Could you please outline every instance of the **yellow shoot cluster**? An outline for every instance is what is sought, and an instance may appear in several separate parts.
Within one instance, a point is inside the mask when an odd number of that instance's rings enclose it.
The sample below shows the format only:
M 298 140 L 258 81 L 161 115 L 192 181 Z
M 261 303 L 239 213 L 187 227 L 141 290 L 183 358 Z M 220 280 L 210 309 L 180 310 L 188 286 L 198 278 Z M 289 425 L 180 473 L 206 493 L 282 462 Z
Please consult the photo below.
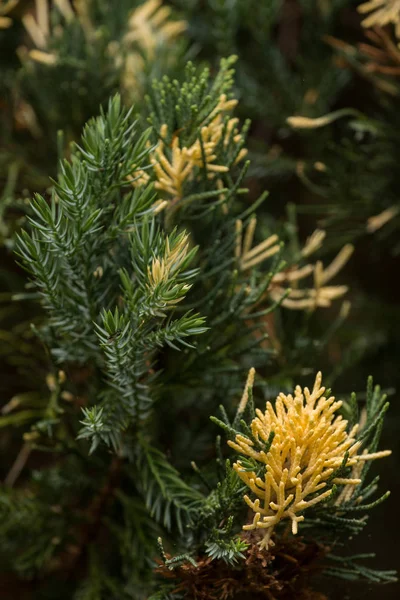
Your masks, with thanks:
M 167 237 L 164 252 L 161 257 L 154 257 L 151 264 L 148 268 L 148 286 L 153 290 L 163 283 L 166 284 L 174 275 L 178 273 L 187 256 L 189 246 L 187 234 L 183 233 L 177 239 L 175 244 L 171 246 L 170 241 Z M 168 305 L 176 304 L 182 300 L 184 296 L 189 290 L 192 285 L 186 284 L 180 288 L 181 296 L 175 299 L 168 300 Z
M 318 261 L 314 264 L 307 264 L 301 267 L 294 266 L 275 274 L 267 291 L 267 295 L 274 301 L 278 301 L 285 296 L 281 304 L 287 308 L 301 310 L 312 310 L 318 307 L 329 307 L 334 299 L 341 297 L 348 291 L 347 286 L 338 285 L 332 286 L 327 285 L 345 265 L 354 251 L 353 245 L 347 244 L 342 249 L 329 266 L 324 269 L 322 262 Z M 264 241 L 252 248 L 253 241 L 256 225 L 256 216 L 250 220 L 243 237 L 243 224 L 239 219 L 236 224 L 236 239 L 235 254 L 241 271 L 245 271 L 260 264 L 267 259 L 278 253 L 282 247 L 276 234 L 270 236 Z M 308 239 L 301 253 L 302 257 L 306 258 L 320 248 L 326 236 L 325 231 L 317 229 Z M 300 281 L 313 274 L 314 281 L 312 288 L 301 289 L 297 287 Z
M 201 128 L 199 138 L 190 147 L 181 147 L 178 134 L 174 136 L 171 144 L 170 153 L 166 154 L 166 146 L 164 141 L 168 135 L 168 129 L 166 124 L 161 126 L 160 135 L 161 139 L 150 157 L 156 179 L 155 184 L 156 189 L 163 191 L 169 196 L 171 201 L 178 202 L 184 195 L 183 187 L 186 182 L 193 180 L 195 173 L 194 169 L 206 167 L 209 179 L 213 179 L 217 174 L 227 172 L 228 166 L 215 164 L 217 158 L 216 149 L 223 137 L 223 145 L 227 146 L 233 132 L 233 140 L 236 144 L 242 141 L 242 135 L 237 129 L 238 119 L 230 117 L 225 128 L 224 121 L 224 114 L 234 109 L 238 100 L 229 100 L 223 93 L 219 99 L 218 104 L 209 116 L 209 123 Z M 146 184 L 150 179 L 150 175 L 145 171 L 135 172 L 131 182 L 136 186 Z M 242 148 L 234 163 L 241 161 L 247 153 L 247 149 Z
M 331 484 L 355 486 L 362 482 L 360 478 L 331 478 L 334 471 L 341 466 L 347 452 L 347 466 L 355 466 L 365 461 L 388 456 L 391 451 L 357 454 L 362 443 L 355 440 L 359 425 L 355 425 L 350 432 L 346 431 L 348 422 L 336 414 L 342 403 L 333 397 L 325 398 L 325 388 L 321 387 L 322 377 L 320 371 L 316 377 L 313 389 L 296 387 L 294 396 L 280 393 L 276 400 L 275 409 L 269 401 L 264 413 L 258 409 L 250 427 L 257 444 L 243 435 L 237 435 L 235 441 L 228 442 L 231 447 L 243 456 L 248 456 L 264 466 L 261 477 L 245 468 L 239 459 L 234 465 L 234 469 L 256 497 L 254 501 L 246 494 L 243 499 L 255 513 L 252 524 L 243 525 L 245 530 L 262 529 L 266 532 L 260 544 L 262 548 L 272 544 L 271 535 L 275 526 L 284 519 L 291 519 L 293 535 L 298 532 L 298 523 L 304 520 L 303 511 L 328 498 L 332 492 Z M 274 436 L 268 452 L 263 450 L 273 431 Z M 246 385 L 246 389 L 254 376 L 254 370 Z
M 253 248 L 252 247 L 257 220 L 256 217 L 252 217 L 247 228 L 243 240 L 243 224 L 241 220 L 236 220 L 236 236 L 235 255 L 241 271 L 245 271 L 262 263 L 263 261 L 277 253 L 281 247 L 278 236 L 275 234 L 270 236 L 265 240 Z
M 116 41 L 109 42 L 108 53 L 114 58 L 117 67 L 122 67 L 122 88 L 127 89 L 133 89 L 138 83 L 138 79 L 143 72 L 145 66 L 143 55 L 149 60 L 153 59 L 156 47 L 161 44 L 170 43 L 180 35 L 186 28 L 186 21 L 171 21 L 171 9 L 163 5 L 162 0 L 148 0 L 131 12 L 128 22 L 128 31 L 123 38 L 122 45 Z M 59 57 L 53 52 L 49 52 L 48 47 L 51 35 L 59 35 L 62 31 L 62 25 L 57 25 L 58 29 L 51 31 L 49 0 L 35 0 L 35 16 L 29 12 L 23 16 L 22 22 L 35 47 L 27 53 L 32 60 L 51 66 L 57 63 Z M 54 0 L 54 3 L 66 22 L 70 22 L 75 16 L 79 21 L 88 40 L 96 35 L 95 27 L 91 21 L 88 8 L 88 3 L 84 0 Z M 11 23 L 9 18 L 0 16 L 0 26 L 8 27 Z M 6 7 L 15 5 L 19 0 L 10 0 Z M 136 44 L 138 51 L 131 51 L 132 44 Z
M 147 0 L 141 5 L 132 11 L 128 23 L 128 31 L 123 38 L 122 43 L 123 53 L 118 44 L 114 43 L 111 49 L 116 55 L 117 63 L 123 63 L 122 78 L 122 87 L 134 100 L 142 88 L 141 83 L 141 77 L 144 73 L 146 60 L 154 60 L 157 47 L 164 46 L 172 46 L 173 42 L 187 29 L 187 23 L 183 20 L 172 20 L 171 15 L 171 10 L 168 6 L 164 6 L 162 0 Z
M 36 18 L 29 12 L 22 17 L 22 22 L 33 43 L 37 47 L 29 51 L 29 57 L 33 60 L 50 66 L 56 64 L 57 60 L 56 54 L 48 52 L 48 47 L 51 30 L 49 4 L 48 0 L 35 0 Z M 74 12 L 69 0 L 54 0 L 54 4 L 67 22 L 70 22 L 74 16 Z
M 0 29 L 6 29 L 11 27 L 13 21 L 11 17 L 7 16 L 17 5 L 19 2 L 19 0 L 6 0 L 0 7 Z
M 400 0 L 370 0 L 358 6 L 358 11 L 362 14 L 370 13 L 362 22 L 363 27 L 368 28 L 376 26 L 383 27 L 389 24 L 393 24 L 394 25 L 397 38 L 400 38 Z
M 167 6 L 163 6 L 162 0 L 147 0 L 131 13 L 128 23 L 128 32 L 124 38 L 124 42 L 128 44 L 136 43 L 146 54 L 149 59 L 154 58 L 155 50 L 158 44 L 172 41 L 187 29 L 187 24 L 184 20 L 171 21 L 171 9 Z
M 183 195 L 183 186 L 185 182 L 193 177 L 193 169 L 195 165 L 190 156 L 187 148 L 180 148 L 179 143 L 179 137 L 175 136 L 172 142 L 170 159 L 165 153 L 165 144 L 161 139 L 150 159 L 153 166 L 155 177 L 156 177 L 155 188 L 164 191 L 174 199 L 180 199 Z M 161 138 L 165 139 L 168 134 L 168 126 L 164 124 L 161 128 Z

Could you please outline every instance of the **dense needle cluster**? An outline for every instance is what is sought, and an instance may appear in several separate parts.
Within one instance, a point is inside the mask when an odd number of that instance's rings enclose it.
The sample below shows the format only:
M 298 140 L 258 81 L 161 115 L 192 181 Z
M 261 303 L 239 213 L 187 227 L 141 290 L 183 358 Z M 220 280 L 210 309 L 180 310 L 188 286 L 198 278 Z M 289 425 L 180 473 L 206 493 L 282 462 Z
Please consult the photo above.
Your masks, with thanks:
M 321 386 L 323 376 L 318 372 L 313 389 L 296 387 L 294 395 L 280 393 L 274 406 L 267 401 L 266 411 L 256 410 L 257 417 L 250 423 L 254 442 L 244 435 L 237 435 L 235 441 L 228 441 L 229 445 L 245 457 L 249 457 L 262 465 L 262 472 L 258 473 L 245 465 L 245 461 L 240 459 L 234 465 L 234 469 L 257 498 L 253 501 L 247 494 L 243 498 L 255 514 L 252 523 L 244 526 L 245 530 L 260 528 L 266 531 L 261 543 L 262 548 L 272 544 L 271 535 L 275 526 L 284 519 L 291 519 L 293 535 L 298 532 L 298 523 L 304 520 L 303 511 L 329 498 L 333 491 L 333 485 L 357 486 L 362 479 L 335 477 L 335 473 L 342 465 L 353 466 L 360 462 L 388 456 L 390 451 L 358 454 L 361 444 L 357 439 L 358 423 L 348 432 L 348 422 L 336 413 L 343 404 L 332 397 L 325 397 L 326 388 Z M 251 372 L 249 380 L 255 376 Z
M 243 136 L 237 129 L 238 119 L 231 117 L 226 121 L 225 117 L 237 106 L 237 99 L 228 99 L 225 93 L 220 95 L 218 103 L 212 112 L 207 117 L 207 123 L 201 127 L 199 136 L 191 146 L 181 146 L 179 132 L 174 134 L 169 148 L 166 140 L 169 133 L 167 124 L 162 125 L 159 133 L 160 139 L 151 155 L 150 160 L 154 170 L 155 180 L 155 188 L 165 193 L 168 199 L 177 202 L 183 197 L 185 184 L 195 178 L 198 169 L 206 169 L 208 178 L 212 179 L 218 174 L 229 172 L 228 166 L 215 163 L 218 155 L 217 149 L 220 144 L 226 148 L 232 135 L 235 143 L 243 142 Z M 151 175 L 147 172 L 134 173 L 133 182 L 135 186 L 145 185 L 150 181 Z M 247 154 L 247 150 L 242 147 L 235 160 L 235 164 L 241 161 Z

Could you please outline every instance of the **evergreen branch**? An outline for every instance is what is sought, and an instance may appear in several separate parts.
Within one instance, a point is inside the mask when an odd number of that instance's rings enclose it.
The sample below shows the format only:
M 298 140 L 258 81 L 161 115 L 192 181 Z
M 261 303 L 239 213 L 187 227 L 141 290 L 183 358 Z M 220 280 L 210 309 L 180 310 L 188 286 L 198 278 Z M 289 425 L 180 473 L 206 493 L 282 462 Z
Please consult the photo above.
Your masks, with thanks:
M 166 529 L 170 530 L 173 524 L 177 526 L 180 533 L 183 534 L 185 527 L 192 522 L 195 514 L 204 502 L 203 496 L 184 482 L 180 477 L 178 473 L 165 457 L 162 452 L 150 445 L 144 438 L 140 436 L 137 457 L 138 480 L 137 484 L 145 499 L 146 505 L 152 516 L 155 520 L 163 525 Z

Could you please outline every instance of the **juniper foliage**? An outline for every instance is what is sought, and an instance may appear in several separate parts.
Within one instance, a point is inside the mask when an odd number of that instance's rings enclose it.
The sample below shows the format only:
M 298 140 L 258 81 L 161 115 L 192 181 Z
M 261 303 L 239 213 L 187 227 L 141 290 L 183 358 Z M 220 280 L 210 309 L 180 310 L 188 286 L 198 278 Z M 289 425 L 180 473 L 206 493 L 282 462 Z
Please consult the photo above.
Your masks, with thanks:
M 18 504 L 22 491 L 13 491 L 6 537 L 16 553 L 22 540 L 27 551 L 18 569 L 29 575 L 42 567 L 55 569 L 66 552 L 71 570 L 89 543 L 94 542 L 103 519 L 114 549 L 121 558 L 138 547 L 136 537 L 125 532 L 143 530 L 149 552 L 141 567 L 132 572 L 121 562 L 116 590 L 143 584 L 153 559 L 158 524 L 168 535 L 191 539 L 189 526 L 205 499 L 201 489 L 182 479 L 159 446 L 154 433 L 163 425 L 161 403 L 171 412 L 183 393 L 193 394 L 194 378 L 203 384 L 194 393 L 203 393 L 210 402 L 218 381 L 235 382 L 252 356 L 267 360 L 271 350 L 259 350 L 263 338 L 254 339 L 254 325 L 247 327 L 243 317 L 255 319 L 252 308 L 270 276 L 267 272 L 259 281 L 238 272 L 234 251 L 240 172 L 229 160 L 230 145 L 223 146 L 224 184 L 217 192 L 224 200 L 213 200 L 216 181 L 199 168 L 196 176 L 203 191 L 189 203 L 184 195 L 172 220 L 167 208 L 162 212 L 151 181 L 134 188 L 131 175 L 149 168 L 149 155 L 155 147 L 151 141 L 157 125 L 150 131 L 142 120 L 123 108 L 119 96 L 110 101 L 107 111 L 87 123 L 80 143 L 72 146 L 70 159 L 60 162 L 58 178 L 53 187 L 50 202 L 38 194 L 33 201 L 30 228 L 19 235 L 17 245 L 19 257 L 30 274 L 46 316 L 38 334 L 52 357 L 54 373 L 51 383 L 53 391 L 39 423 L 34 410 L 24 415 L 32 425 L 29 439 L 37 451 L 44 450 L 60 459 L 48 484 L 55 501 L 41 504 L 38 496 L 32 502 L 32 510 L 42 510 L 47 529 L 32 537 L 33 549 L 22 532 L 30 525 L 25 504 Z M 219 96 L 231 85 L 231 71 L 223 66 L 219 80 L 211 84 L 206 72 L 194 86 L 192 66 L 187 67 L 195 91 L 205 97 L 204 117 L 215 109 Z M 99 487 L 87 504 L 85 486 L 75 496 L 72 504 L 63 487 L 63 472 L 74 459 L 77 484 L 92 468 L 97 475 L 86 482 L 91 490 L 96 479 Z M 113 575 L 105 575 L 97 582 L 85 584 L 77 590 L 77 597 L 112 589 Z M 94 545 L 89 552 L 94 565 L 106 559 Z M 46 534 L 55 518 L 58 533 L 49 540 Z M 20 536 L 14 537 L 12 522 L 19 523 Z M 75 510 L 77 523 L 70 521 L 70 510 Z M 49 490 L 42 484 L 39 493 L 45 497 Z M 187 129 L 192 126 L 191 115 L 187 115 Z M 245 218 L 249 210 L 239 213 Z
M 276 292 L 276 282 L 308 266 L 299 242 L 293 204 L 281 220 L 275 218 L 291 195 L 281 177 L 296 176 L 302 185 L 293 187 L 300 198 L 304 184 L 323 206 L 326 227 L 336 227 L 329 246 L 338 246 L 359 236 L 366 218 L 396 202 L 393 163 L 397 139 L 394 129 L 362 114 L 334 122 L 335 144 L 332 127 L 294 133 L 285 120 L 294 113 L 318 118 L 339 104 L 354 75 L 331 61 L 337 53 L 324 39 L 341 28 L 346 2 L 296 3 L 208 0 L 173 1 L 172 18 L 186 17 L 189 30 L 180 40 L 156 37 L 154 46 L 145 48 L 130 28 L 133 12 L 146 4 L 160 10 L 159 3 L 125 0 L 116 6 L 101 0 L 90 0 L 84 13 L 76 8 L 66 15 L 56 1 L 49 9 L 49 35 L 42 59 L 16 17 L 11 29 L 0 32 L 1 47 L 27 45 L 20 55 L 22 62 L 1 63 L 2 123 L 5 141 L 0 150 L 0 165 L 5 184 L 0 206 L 0 236 L 11 249 L 14 228 L 18 260 L 29 273 L 29 283 L 18 280 L 16 301 L 29 302 L 34 327 L 17 320 L 4 356 L 29 378 L 29 393 L 19 393 L 4 407 L 0 419 L 19 455 L 0 494 L 0 555 L 7 569 L 30 581 L 38 598 L 111 599 L 188 599 L 198 581 L 213 590 L 220 576 L 247 577 L 249 563 L 269 561 L 262 574 L 280 573 L 275 555 L 257 555 L 257 539 L 243 536 L 242 527 L 248 516 L 243 497 L 245 490 L 209 417 L 219 403 L 225 407 L 218 423 L 230 438 L 238 432 L 248 434 L 254 408 L 316 370 L 349 311 L 342 309 L 323 333 L 315 310 L 291 311 L 282 306 L 291 289 Z M 395 573 L 363 566 L 364 555 L 346 556 L 341 546 L 366 525 L 365 513 L 388 496 L 375 496 L 378 478 L 368 479 L 366 462 L 359 487 L 346 504 L 336 508 L 333 500 L 311 509 L 299 530 L 307 548 L 328 545 L 331 549 L 320 563 L 328 576 L 379 582 L 393 582 Z M 367 422 L 360 435 L 371 453 L 377 448 L 386 406 L 384 395 L 369 382 L 366 398 Z M 254 239 L 261 244 L 277 234 L 277 251 L 247 268 L 244 253 L 252 227 Z M 234 412 L 250 365 L 259 368 L 255 399 L 251 396 L 244 414 Z M 366 350 L 348 331 L 351 344 L 329 378 L 330 384 Z M 350 423 L 357 421 L 357 402 L 353 395 L 342 411 Z M 394 123 L 393 104 L 379 96 L 382 119 Z M 21 462 L 32 455 L 39 466 L 24 469 L 16 487 Z M 240 124 L 232 117 L 236 95 L 240 100 L 237 114 L 254 119 Z M 271 201 L 263 191 L 266 180 L 275 191 Z M 350 229 L 349 223 L 356 213 L 362 224 Z M 238 54 L 236 79 L 232 67 L 236 59 L 218 59 Z M 211 66 L 186 63 L 189 55 Z M 248 131 L 251 161 L 244 159 Z M 149 12 L 161 23 L 166 13 Z M 301 295 L 301 283 L 291 280 L 296 293 Z M 285 573 L 278 584 L 293 585 Z M 316 161 L 330 168 L 315 172 Z M 344 459 L 340 476 L 350 473 Z

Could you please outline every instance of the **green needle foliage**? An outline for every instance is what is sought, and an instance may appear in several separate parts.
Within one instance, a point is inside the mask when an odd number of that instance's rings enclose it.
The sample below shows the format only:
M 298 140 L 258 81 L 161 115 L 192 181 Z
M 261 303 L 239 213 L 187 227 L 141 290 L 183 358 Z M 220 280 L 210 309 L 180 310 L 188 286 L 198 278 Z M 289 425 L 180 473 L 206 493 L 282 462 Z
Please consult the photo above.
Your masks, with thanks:
M 134 109 L 125 110 L 118 95 L 111 99 L 107 109 L 85 126 L 80 143 L 72 145 L 69 158 L 62 160 L 48 200 L 38 194 L 33 198 L 29 227 L 17 237 L 17 254 L 29 273 L 45 315 L 38 334 L 47 350 L 53 372 L 47 383 L 52 394 L 38 421 L 32 413 L 25 416 L 32 430 L 24 435 L 28 450 L 52 456 L 52 466 L 35 471 L 22 487 L 1 494 L 1 504 L 5 517 L 2 535 L 11 566 L 26 577 L 41 573 L 47 595 L 59 577 L 68 576 L 65 598 L 144 598 L 165 586 L 164 598 L 168 598 L 170 576 L 185 598 L 197 589 L 212 590 L 216 580 L 244 572 L 267 590 L 266 583 L 246 567 L 249 560 L 261 561 L 256 540 L 242 537 L 240 529 L 246 518 L 242 483 L 223 454 L 219 437 L 215 456 L 212 450 L 213 429 L 207 418 L 220 401 L 231 414 L 248 365 L 266 366 L 273 372 L 279 368 L 273 349 L 262 333 L 266 320 L 275 314 L 288 293 L 271 294 L 273 278 L 302 259 L 294 242 L 285 251 L 287 262 L 282 262 L 283 245 L 278 243 L 272 252 L 254 261 L 248 229 L 255 226 L 254 212 L 266 196 L 246 208 L 240 185 L 247 167 L 238 161 L 245 137 L 230 114 L 236 103 L 231 97 L 232 61 L 223 61 L 218 76 L 211 81 L 208 69 L 199 74 L 189 63 L 182 85 L 166 78 L 155 84 L 148 100 L 150 128 Z M 385 404 L 370 386 L 368 394 L 368 419 L 364 434 L 371 452 L 377 446 Z M 321 509 L 326 529 L 354 533 L 364 521 L 353 518 L 353 503 L 342 507 L 340 517 Z M 246 410 L 232 421 L 225 411 L 223 428 L 233 434 L 254 408 L 252 397 Z M 371 507 L 363 501 L 375 486 L 367 483 L 359 511 Z M 320 543 L 316 533 L 306 531 L 312 543 Z M 354 399 L 347 409 L 356 419 Z M 316 517 L 315 532 L 322 527 L 321 517 Z M 242 246 L 240 227 L 247 227 Z
M 42 511 L 46 529 L 40 527 L 41 519 L 34 517 L 40 535 L 31 531 L 32 547 L 23 532 L 29 525 L 26 508 L 17 490 L 7 505 L 20 525 L 19 536 L 14 537 L 11 515 L 4 536 L 19 555 L 19 540 L 25 544 L 24 559 L 18 562 L 18 571 L 28 574 L 42 570 L 58 571 L 66 553 L 70 570 L 86 552 L 86 545 L 95 541 L 99 529 L 106 528 L 123 562 L 127 546 L 138 545 L 133 532 L 119 548 L 122 531 L 143 529 L 149 554 L 139 569 L 129 570 L 119 561 L 116 598 L 124 587 L 143 585 L 151 570 L 157 536 L 147 539 L 149 532 L 158 532 L 156 523 L 173 537 L 191 538 L 187 531 L 204 500 L 203 492 L 181 478 L 153 436 L 162 423 L 157 415 L 160 403 L 171 408 L 185 390 L 192 396 L 194 379 L 203 379 L 210 400 L 217 378 L 226 370 L 233 382 L 258 349 L 263 338 L 254 338 L 254 324 L 248 328 L 242 316 L 252 317 L 252 307 L 271 276 L 267 273 L 258 282 L 248 274 L 239 274 L 235 257 L 235 216 L 245 215 L 237 210 L 239 168 L 232 164 L 229 141 L 219 156 L 225 181 L 221 188 L 201 167 L 195 173 L 201 191 L 188 203 L 183 196 L 172 215 L 167 201 L 157 197 L 152 180 L 134 188 L 135 173 L 151 171 L 152 132 L 130 111 L 124 109 L 118 96 L 111 100 L 107 110 L 86 125 L 80 144 L 72 146 L 70 160 L 62 160 L 49 202 L 39 194 L 32 202 L 31 226 L 17 237 L 17 251 L 36 288 L 46 316 L 39 333 L 58 375 L 53 376 L 51 404 L 39 423 L 32 416 L 32 431 L 27 437 L 36 449 L 55 455 L 54 475 L 28 503 L 34 511 Z M 196 89 L 190 65 L 192 87 L 205 98 L 202 120 L 214 111 L 221 95 L 231 84 L 231 71 L 223 66 L 219 79 L 211 85 L 207 72 Z M 62 486 L 72 460 L 75 465 L 78 491 L 71 506 Z M 114 566 L 110 565 L 110 579 L 80 587 L 77 594 L 101 594 L 112 585 Z M 93 546 L 94 564 L 109 560 Z M 97 478 L 98 489 L 88 503 L 86 497 Z M 49 516 L 53 512 L 58 525 L 53 531 Z M 78 484 L 80 472 L 90 487 Z M 120 501 L 124 507 L 125 521 L 121 521 Z M 192 115 L 187 114 L 187 125 L 192 128 Z M 53 494 L 54 501 L 46 502 L 47 493 Z M 140 513 L 148 524 L 138 524 Z M 77 518 L 70 521 L 69 512 L 73 510 Z M 270 351 L 261 352 L 266 360 Z M 251 293 L 245 291 L 251 282 Z

